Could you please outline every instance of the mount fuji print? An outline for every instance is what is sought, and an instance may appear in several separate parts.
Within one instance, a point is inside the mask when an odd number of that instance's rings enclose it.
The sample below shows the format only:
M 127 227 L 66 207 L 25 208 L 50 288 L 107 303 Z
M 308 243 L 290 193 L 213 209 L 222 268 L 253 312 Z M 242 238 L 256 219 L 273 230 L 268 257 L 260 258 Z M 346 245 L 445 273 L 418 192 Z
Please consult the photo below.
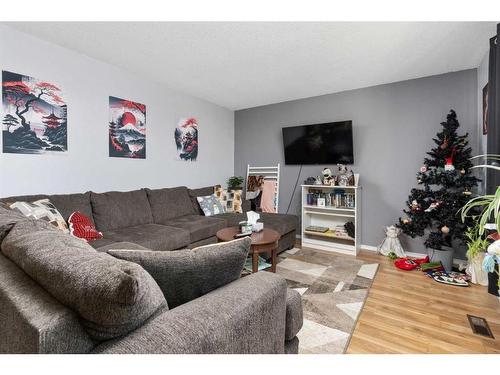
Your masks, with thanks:
M 111 96 L 109 98 L 109 156 L 114 157 L 135 158 L 142 159 L 146 159 L 146 106 L 142 104 L 128 100 L 122 99 Z
M 3 153 L 32 154 L 42 154 L 50 152 L 64 153 L 68 150 L 67 135 L 67 107 L 61 90 L 58 85 L 24 75 L 7 71 L 2 71 L 2 104 L 3 110 L 2 127 Z

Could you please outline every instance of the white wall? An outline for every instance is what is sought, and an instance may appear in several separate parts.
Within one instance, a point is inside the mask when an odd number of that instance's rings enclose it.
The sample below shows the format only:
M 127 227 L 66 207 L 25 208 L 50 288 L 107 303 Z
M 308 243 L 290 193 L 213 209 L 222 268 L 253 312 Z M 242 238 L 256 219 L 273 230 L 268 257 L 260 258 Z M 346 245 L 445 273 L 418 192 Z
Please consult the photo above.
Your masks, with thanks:
M 487 153 L 487 135 L 483 135 L 482 129 L 483 103 L 483 93 L 482 91 L 484 87 L 488 82 L 489 64 L 489 50 L 482 59 L 480 64 L 477 69 L 477 89 L 478 111 L 478 151 L 477 153 L 478 155 Z M 478 176 L 482 181 L 479 187 L 479 191 L 484 191 L 486 184 L 486 173 L 483 171 L 478 171 Z
M 0 196 L 37 193 L 64 193 L 87 191 L 127 190 L 143 187 L 161 187 L 185 185 L 191 187 L 197 187 L 224 182 L 234 171 L 234 115 L 232 111 L 197 98 L 176 92 L 157 82 L 149 82 L 118 68 L 16 31 L 0 24 L 0 69 L 24 74 L 58 84 L 62 88 L 68 107 L 68 135 L 69 151 L 65 154 L 25 155 L 0 153 Z M 108 99 L 109 95 L 144 103 L 147 107 L 147 158 L 143 160 L 108 157 Z M 174 129 L 179 117 L 197 117 L 199 125 L 199 156 L 196 162 L 175 161 Z M 117 46 L 117 48 L 133 48 L 133 46 Z

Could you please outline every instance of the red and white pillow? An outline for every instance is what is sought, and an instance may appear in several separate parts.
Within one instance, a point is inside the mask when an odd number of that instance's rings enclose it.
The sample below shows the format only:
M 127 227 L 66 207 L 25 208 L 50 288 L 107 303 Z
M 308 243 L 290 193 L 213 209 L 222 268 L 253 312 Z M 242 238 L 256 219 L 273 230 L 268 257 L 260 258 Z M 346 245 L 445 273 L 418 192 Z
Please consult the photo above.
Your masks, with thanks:
M 89 241 L 96 240 L 102 238 L 103 234 L 97 230 L 92 222 L 88 217 L 77 211 L 77 212 L 72 213 L 68 220 L 70 234 L 76 237 Z

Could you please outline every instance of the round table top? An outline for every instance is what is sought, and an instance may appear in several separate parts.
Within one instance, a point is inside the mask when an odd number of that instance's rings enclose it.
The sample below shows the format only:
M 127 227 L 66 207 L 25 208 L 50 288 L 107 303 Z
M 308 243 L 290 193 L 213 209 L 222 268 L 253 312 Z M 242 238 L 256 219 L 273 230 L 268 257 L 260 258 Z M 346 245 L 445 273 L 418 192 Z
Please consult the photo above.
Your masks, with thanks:
M 280 234 L 274 230 L 266 228 L 259 232 L 255 232 L 250 236 L 252 241 L 252 245 L 262 245 L 274 243 L 280 239 Z M 217 238 L 221 241 L 230 241 L 235 239 L 235 234 L 239 233 L 239 227 L 229 227 L 219 230 L 216 234 Z

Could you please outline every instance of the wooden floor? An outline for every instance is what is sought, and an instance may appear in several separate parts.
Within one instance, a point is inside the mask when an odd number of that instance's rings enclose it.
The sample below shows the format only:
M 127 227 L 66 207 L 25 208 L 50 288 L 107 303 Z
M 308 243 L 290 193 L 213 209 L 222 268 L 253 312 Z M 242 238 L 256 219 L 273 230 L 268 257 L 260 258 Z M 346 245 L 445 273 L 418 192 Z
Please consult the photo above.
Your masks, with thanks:
M 500 301 L 486 292 L 486 287 L 473 285 L 465 288 L 444 285 L 433 281 L 418 271 L 403 271 L 395 268 L 389 259 L 369 251 L 362 251 L 358 257 L 369 262 L 378 262 L 380 266 L 366 302 L 358 321 L 350 343 L 347 350 L 348 354 L 359 353 L 500 353 Z M 473 334 L 467 319 L 467 314 L 485 317 L 496 339 L 489 339 Z

